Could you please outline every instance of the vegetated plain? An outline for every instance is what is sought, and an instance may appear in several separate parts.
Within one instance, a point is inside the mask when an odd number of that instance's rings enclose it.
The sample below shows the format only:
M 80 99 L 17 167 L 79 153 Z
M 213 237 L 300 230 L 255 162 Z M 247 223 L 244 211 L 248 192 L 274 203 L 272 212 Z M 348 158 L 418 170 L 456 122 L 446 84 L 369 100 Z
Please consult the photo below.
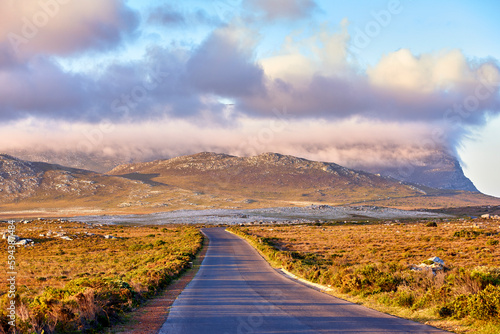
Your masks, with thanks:
M 453 221 L 419 222 L 337 223 L 315 223 L 296 226 L 263 226 L 231 227 L 230 230 L 246 238 L 275 266 L 284 268 L 299 276 L 314 282 L 331 286 L 335 295 L 388 313 L 423 322 L 458 333 L 472 332 L 483 333 L 500 333 L 500 241 L 498 220 L 462 220 Z M 429 258 L 436 256 L 445 261 L 444 270 L 416 267 L 421 263 L 433 265 Z
M 90 333 L 103 332 L 105 328 L 120 320 L 126 311 L 131 310 L 149 297 L 154 295 L 185 270 L 203 244 L 203 235 L 195 227 L 169 225 L 165 227 L 152 226 L 94 225 L 56 220 L 35 220 L 27 224 L 16 223 L 16 235 L 31 239 L 35 242 L 33 246 L 22 246 L 17 248 L 15 254 L 17 277 L 17 330 L 26 333 Z M 0 291 L 0 328 L 6 333 L 13 329 L 8 324 L 7 311 L 8 295 L 3 284 Z M 0 280 L 6 283 L 6 270 L 0 272 Z M 0 241 L 1 249 L 7 249 L 7 239 Z M 7 252 L 2 252 L 2 261 L 7 262 Z M 73 240 L 65 240 L 60 237 L 64 236 Z M 1 227 L 7 227 L 4 222 Z

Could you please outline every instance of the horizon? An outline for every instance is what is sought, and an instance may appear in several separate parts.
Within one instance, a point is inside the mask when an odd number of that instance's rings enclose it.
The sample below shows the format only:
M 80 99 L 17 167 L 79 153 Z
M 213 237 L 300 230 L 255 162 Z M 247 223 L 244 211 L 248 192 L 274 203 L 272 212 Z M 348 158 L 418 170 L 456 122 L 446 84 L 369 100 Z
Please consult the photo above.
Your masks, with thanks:
M 170 1 L 150 1 L 89 0 L 84 2 L 30 1 L 21 2 L 7 1 L 0 4 L 0 151 L 16 156 L 15 152 L 38 154 L 50 153 L 68 157 L 83 156 L 115 160 L 153 160 L 209 151 L 245 157 L 271 151 L 349 167 L 367 164 L 405 164 L 433 152 L 448 152 L 459 160 L 465 173 L 482 193 L 500 197 L 500 176 L 495 169 L 500 163 L 498 134 L 500 130 L 500 46 L 494 42 L 500 30 L 500 24 L 495 16 L 500 7 L 498 2 L 468 3 L 394 0 L 347 3 L 323 0 L 229 0 L 206 2 L 195 0 L 178 3 Z

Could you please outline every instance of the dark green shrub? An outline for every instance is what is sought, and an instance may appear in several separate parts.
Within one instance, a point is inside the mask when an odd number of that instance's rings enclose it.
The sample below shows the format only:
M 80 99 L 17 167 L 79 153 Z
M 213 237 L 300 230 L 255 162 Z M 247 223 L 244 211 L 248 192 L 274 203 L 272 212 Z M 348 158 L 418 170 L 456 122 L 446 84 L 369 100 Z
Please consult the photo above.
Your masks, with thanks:
M 470 238 L 475 238 L 483 233 L 481 232 L 483 231 L 475 230 L 459 230 L 461 231 L 456 231 L 453 235 L 454 237 L 465 238 L 472 239 Z
M 415 297 L 413 293 L 411 291 L 403 290 L 397 292 L 394 297 L 394 303 L 398 306 L 410 308 L 412 307 L 415 301 Z
M 490 285 L 476 294 L 466 295 L 459 295 L 450 303 L 440 309 L 439 314 L 444 317 L 448 317 L 451 316 L 458 319 L 468 316 L 480 320 L 489 320 L 498 319 L 500 312 L 500 288 Z
M 154 246 L 158 247 L 166 244 L 166 242 L 162 240 L 157 240 L 154 244 Z
M 491 239 L 487 241 L 486 244 L 490 246 L 498 245 L 499 244 L 499 240 L 493 239 Z

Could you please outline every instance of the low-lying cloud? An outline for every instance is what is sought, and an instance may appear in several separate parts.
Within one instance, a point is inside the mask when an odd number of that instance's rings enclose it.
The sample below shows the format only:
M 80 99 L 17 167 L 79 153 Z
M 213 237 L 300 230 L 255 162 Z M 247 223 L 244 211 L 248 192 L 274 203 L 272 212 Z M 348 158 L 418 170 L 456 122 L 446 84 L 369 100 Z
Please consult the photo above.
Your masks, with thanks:
M 91 155 L 102 160 L 108 159 L 119 162 L 151 160 L 208 151 L 245 156 L 257 155 L 263 152 L 277 152 L 317 160 L 333 162 L 347 166 L 385 166 L 417 160 L 433 151 L 440 151 L 444 149 L 443 142 L 424 140 L 433 136 L 428 124 L 421 123 L 380 122 L 357 118 L 341 121 L 310 120 L 308 121 L 289 119 L 285 111 L 280 110 L 273 119 L 251 119 L 245 118 L 234 121 L 232 126 L 220 127 L 210 127 L 179 119 L 175 120 L 165 119 L 154 122 L 144 122 L 140 124 L 122 124 L 104 123 L 91 125 L 84 123 L 39 122 L 32 119 L 20 121 L 14 126 L 2 127 L 3 136 L 16 136 L 16 128 L 23 127 L 27 134 L 20 136 L 14 141 L 0 143 L 0 150 L 6 152 L 22 152 L 24 148 L 29 147 L 31 152 L 53 152 L 55 156 L 78 154 L 85 156 Z

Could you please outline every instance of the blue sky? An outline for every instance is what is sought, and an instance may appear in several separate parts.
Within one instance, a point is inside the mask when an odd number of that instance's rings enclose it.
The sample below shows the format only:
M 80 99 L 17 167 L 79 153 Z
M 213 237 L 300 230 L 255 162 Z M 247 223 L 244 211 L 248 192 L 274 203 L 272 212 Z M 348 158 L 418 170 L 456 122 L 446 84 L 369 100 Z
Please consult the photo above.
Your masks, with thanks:
M 144 160 L 207 151 L 246 155 L 272 151 L 334 162 L 348 166 L 403 164 L 414 163 L 434 150 L 445 150 L 461 159 L 466 173 L 481 191 L 500 197 L 500 182 L 494 169 L 499 165 L 500 99 L 498 91 L 500 48 L 498 43 L 500 3 L 493 1 L 429 1 L 227 0 L 146 1 L 92 0 L 64 4 L 53 0 L 48 8 L 32 0 L 23 2 L 5 1 L 0 6 L 0 151 L 13 152 L 31 151 L 76 152 L 125 160 Z M 456 109 L 467 104 L 469 110 Z

